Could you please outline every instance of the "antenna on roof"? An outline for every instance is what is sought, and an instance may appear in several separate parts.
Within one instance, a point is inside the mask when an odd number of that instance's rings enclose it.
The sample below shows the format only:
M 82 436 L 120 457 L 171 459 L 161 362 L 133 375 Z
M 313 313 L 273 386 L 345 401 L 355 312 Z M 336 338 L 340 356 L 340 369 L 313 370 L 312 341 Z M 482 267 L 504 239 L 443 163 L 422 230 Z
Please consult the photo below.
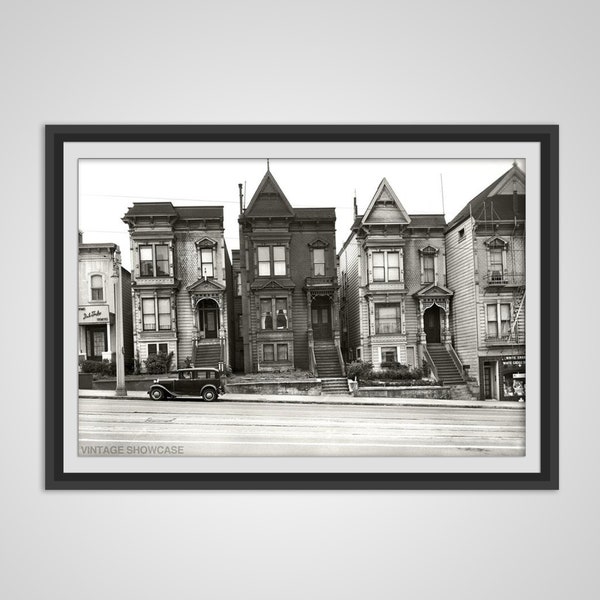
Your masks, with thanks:
M 443 180 L 442 173 L 440 173 L 441 192 L 442 208 L 442 213 L 444 216 L 445 218 L 445 204 L 444 195 Z
M 243 193 L 242 191 L 243 185 L 242 183 L 238 183 L 239 193 L 240 211 L 240 215 L 244 214 L 243 213 Z
M 354 209 L 354 219 L 358 218 L 357 217 L 357 203 L 356 192 L 356 188 L 354 191 L 353 207 Z

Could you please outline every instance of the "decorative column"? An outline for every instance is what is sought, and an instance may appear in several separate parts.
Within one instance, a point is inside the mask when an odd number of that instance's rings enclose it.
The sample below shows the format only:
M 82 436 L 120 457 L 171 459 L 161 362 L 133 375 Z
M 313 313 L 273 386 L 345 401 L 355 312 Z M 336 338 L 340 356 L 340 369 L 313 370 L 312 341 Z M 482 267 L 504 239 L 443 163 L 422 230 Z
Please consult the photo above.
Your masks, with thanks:
M 451 345 L 450 321 L 449 313 L 450 311 L 450 303 L 447 299 L 444 306 L 445 312 L 445 325 L 444 330 L 443 343 L 447 346 Z

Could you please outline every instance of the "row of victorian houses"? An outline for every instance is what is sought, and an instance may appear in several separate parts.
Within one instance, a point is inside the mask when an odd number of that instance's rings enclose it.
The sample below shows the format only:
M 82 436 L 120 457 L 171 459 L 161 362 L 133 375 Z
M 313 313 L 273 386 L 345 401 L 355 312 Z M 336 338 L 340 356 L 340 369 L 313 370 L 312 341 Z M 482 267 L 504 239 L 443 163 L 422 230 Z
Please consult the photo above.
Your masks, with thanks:
M 442 215 L 409 214 L 385 178 L 362 215 L 358 213 L 355 199 L 352 231 L 336 254 L 336 217 L 334 208 L 293 208 L 269 169 L 245 208 L 240 185 L 239 249 L 229 254 L 225 241 L 223 207 L 175 206 L 168 202 L 134 203 L 123 218 L 130 231 L 132 273 L 122 270 L 125 323 L 126 353 L 142 367 L 152 354 L 173 352 L 173 367 L 230 365 L 234 371 L 249 373 L 298 369 L 311 371 L 320 377 L 344 377 L 346 363 L 356 360 L 370 361 L 376 368 L 393 362 L 419 368 L 425 360 L 436 377 L 451 385 L 471 379 L 479 385 L 481 399 L 523 397 L 525 388 L 525 175 L 516 164 L 466 205 L 449 224 Z M 103 359 L 114 353 L 114 278 L 116 245 L 80 243 L 80 351 L 82 358 Z

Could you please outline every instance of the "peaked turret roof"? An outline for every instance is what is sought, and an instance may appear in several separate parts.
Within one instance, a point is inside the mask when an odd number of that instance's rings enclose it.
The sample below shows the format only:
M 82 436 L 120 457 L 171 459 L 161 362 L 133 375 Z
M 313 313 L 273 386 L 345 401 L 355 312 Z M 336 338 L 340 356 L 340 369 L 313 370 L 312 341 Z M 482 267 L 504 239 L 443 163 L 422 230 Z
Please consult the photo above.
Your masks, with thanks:
M 245 212 L 245 216 L 255 217 L 259 216 L 274 217 L 290 217 L 294 216 L 294 210 L 269 169 L 260 183 L 249 204 Z
M 388 182 L 386 178 L 383 178 L 377 189 L 373 198 L 362 218 L 361 224 L 373 224 L 377 223 L 396 224 L 409 224 L 411 219 Z

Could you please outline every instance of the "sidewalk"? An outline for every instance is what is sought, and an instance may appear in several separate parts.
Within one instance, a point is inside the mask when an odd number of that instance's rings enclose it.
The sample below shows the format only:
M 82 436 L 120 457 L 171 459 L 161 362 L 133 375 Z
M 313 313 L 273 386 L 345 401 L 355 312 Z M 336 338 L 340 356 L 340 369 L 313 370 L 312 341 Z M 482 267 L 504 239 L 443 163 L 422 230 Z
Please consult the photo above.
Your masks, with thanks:
M 369 397 L 337 396 L 315 396 L 244 394 L 234 393 L 222 395 L 217 402 L 275 403 L 302 404 L 329 404 L 362 405 L 397 406 L 473 408 L 525 409 L 525 402 L 507 401 L 448 400 L 442 399 L 421 399 Z M 134 400 L 149 400 L 148 393 L 141 391 L 129 391 L 126 396 L 117 396 L 114 391 L 98 390 L 79 390 L 79 398 L 106 398 L 111 399 L 116 398 Z

